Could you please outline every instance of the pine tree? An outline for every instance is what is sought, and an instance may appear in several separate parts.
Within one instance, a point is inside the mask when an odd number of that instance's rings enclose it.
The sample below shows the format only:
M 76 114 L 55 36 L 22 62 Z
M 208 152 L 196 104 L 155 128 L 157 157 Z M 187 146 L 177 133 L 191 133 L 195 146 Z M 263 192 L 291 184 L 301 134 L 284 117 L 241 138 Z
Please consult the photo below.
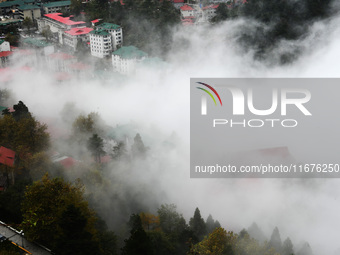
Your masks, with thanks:
M 277 227 L 275 227 L 271 236 L 270 243 L 269 241 L 270 246 L 272 246 L 278 253 L 281 252 L 282 247 L 282 243 L 279 231 Z
M 105 153 L 103 149 L 104 145 L 103 143 L 103 139 L 98 136 L 97 134 L 93 134 L 93 135 L 88 141 L 87 147 L 94 157 L 96 162 L 99 163 L 100 163 L 100 160 L 101 156 L 105 154 Z
M 287 239 L 283 242 L 282 251 L 282 255 L 290 255 L 294 254 L 293 245 L 289 237 L 287 237 Z
M 200 240 L 204 239 L 203 238 L 207 233 L 207 228 L 203 218 L 201 217 L 200 210 L 197 208 L 196 207 L 193 218 L 190 219 L 189 224 L 190 228 L 199 239 Z

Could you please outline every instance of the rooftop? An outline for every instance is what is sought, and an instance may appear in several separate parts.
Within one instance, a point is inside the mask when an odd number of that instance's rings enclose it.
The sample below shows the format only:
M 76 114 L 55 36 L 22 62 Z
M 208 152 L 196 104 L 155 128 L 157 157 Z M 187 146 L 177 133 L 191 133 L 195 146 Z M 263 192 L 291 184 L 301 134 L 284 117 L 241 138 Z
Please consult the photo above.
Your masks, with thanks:
M 102 29 L 98 29 L 100 30 L 93 30 L 89 33 L 92 34 L 101 35 L 105 36 L 110 35 L 109 33 Z
M 93 29 L 92 28 L 85 27 L 81 28 L 73 28 L 70 30 L 64 32 L 67 33 L 71 35 L 82 35 L 90 33 Z
M 11 55 L 14 53 L 10 51 L 3 51 L 1 52 L 0 53 L 0 59 L 2 57 L 6 57 Z
M 120 27 L 121 26 L 111 23 L 102 23 L 102 24 L 95 26 L 98 28 L 107 30 L 114 29 L 119 29 Z
M 20 5 L 18 8 L 18 9 L 23 10 L 40 9 L 40 7 L 36 5 Z
M 193 11 L 194 10 L 191 6 L 185 5 L 179 8 L 183 11 Z
M 71 5 L 71 1 L 54 1 L 56 2 L 52 2 L 44 4 L 43 3 L 43 7 L 49 7 L 47 8 L 53 7 L 66 6 Z
M 2 146 L 0 148 L 0 164 L 3 164 L 12 167 L 14 164 L 15 152 L 12 150 L 6 148 Z
M 0 114 L 1 116 L 1 112 L 9 107 L 0 106 Z
M 52 44 L 45 42 L 47 41 L 40 40 L 33 38 L 26 38 L 22 41 L 26 44 L 30 44 L 29 45 L 41 48 L 42 47 L 46 47 L 51 45 Z
M 77 22 L 70 20 L 70 17 L 66 17 L 60 16 L 63 14 L 61 13 L 51 13 L 49 14 L 45 14 L 44 16 L 57 21 L 64 24 L 69 25 L 85 24 L 85 22 L 83 21 L 77 21 Z
M 144 52 L 138 49 L 137 47 L 133 46 L 124 46 L 122 47 L 114 52 L 113 51 L 113 55 L 117 55 L 124 59 L 131 59 L 138 58 L 136 59 L 142 58 L 147 56 L 147 53 Z
M 12 1 L 7 1 L 0 3 L 0 8 L 4 8 L 14 6 L 19 6 L 24 5 L 29 3 L 33 3 L 36 1 L 34 0 L 16 0 Z

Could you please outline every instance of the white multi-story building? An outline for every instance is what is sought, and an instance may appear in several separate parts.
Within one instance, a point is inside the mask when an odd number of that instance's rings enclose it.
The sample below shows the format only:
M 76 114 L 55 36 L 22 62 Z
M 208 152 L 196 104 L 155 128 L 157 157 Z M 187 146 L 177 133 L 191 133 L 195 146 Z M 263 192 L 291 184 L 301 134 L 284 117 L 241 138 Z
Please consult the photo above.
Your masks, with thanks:
M 81 27 L 83 28 L 73 28 L 62 33 L 61 32 L 62 39 L 61 37 L 61 42 L 62 44 L 67 46 L 73 50 L 74 51 L 76 51 L 77 45 L 79 41 L 86 43 L 90 41 L 89 37 L 90 39 L 89 33 L 94 30 L 91 28 L 85 27 Z
M 195 9 L 188 5 L 183 5 L 185 6 L 181 6 L 180 9 L 181 14 L 182 18 L 186 19 L 187 18 L 194 18 L 195 16 Z
M 93 56 L 102 58 L 106 56 L 110 56 L 113 50 L 114 52 L 118 47 L 122 45 L 123 41 L 123 33 L 121 27 L 115 24 L 109 23 L 103 23 L 97 26 L 96 25 L 95 30 L 90 32 L 90 39 L 91 55 Z
M 112 58 L 113 70 L 125 75 L 128 74 L 135 72 L 136 66 L 136 64 L 143 60 L 147 57 L 147 53 L 144 52 L 140 50 L 134 46 L 124 46 L 119 49 L 113 52 L 112 54 Z
M 10 51 L 10 43 L 7 41 L 0 39 L 0 52 L 6 51 Z
M 103 23 L 97 26 L 96 25 L 96 30 L 104 30 L 109 33 L 111 34 L 112 44 L 112 49 L 116 51 L 117 47 L 122 46 L 123 40 L 123 35 L 122 28 L 119 26 L 115 24 L 109 23 Z
M 112 51 L 112 47 L 111 34 L 107 32 L 104 30 L 94 30 L 90 32 L 90 39 L 91 55 L 96 57 L 103 58 L 107 56 L 110 56 Z
M 203 12 L 203 16 L 206 22 L 207 21 L 208 21 L 215 16 L 216 16 L 216 9 L 218 8 L 219 4 L 215 5 L 210 5 L 202 8 Z

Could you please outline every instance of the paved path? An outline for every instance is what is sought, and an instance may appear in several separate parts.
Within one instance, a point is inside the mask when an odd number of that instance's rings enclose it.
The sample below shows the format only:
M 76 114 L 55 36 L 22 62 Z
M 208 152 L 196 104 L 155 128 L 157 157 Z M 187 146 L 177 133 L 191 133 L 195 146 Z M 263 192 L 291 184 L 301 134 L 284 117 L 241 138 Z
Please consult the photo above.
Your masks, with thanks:
M 12 228 L 4 223 L 0 221 L 0 234 L 6 237 L 6 238 L 22 247 L 34 255 L 50 255 L 52 254 L 49 250 L 39 246 L 38 245 L 28 241 L 23 237 L 19 231 Z

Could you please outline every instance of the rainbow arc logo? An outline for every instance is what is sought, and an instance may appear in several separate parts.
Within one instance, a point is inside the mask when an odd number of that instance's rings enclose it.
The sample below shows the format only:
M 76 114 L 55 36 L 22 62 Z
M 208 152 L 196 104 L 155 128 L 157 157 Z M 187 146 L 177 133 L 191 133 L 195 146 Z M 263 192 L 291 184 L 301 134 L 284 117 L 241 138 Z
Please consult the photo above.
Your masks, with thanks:
M 216 90 L 211 86 L 205 83 L 199 82 L 197 82 L 197 83 L 202 85 L 210 89 L 217 97 L 219 101 L 221 106 L 222 106 L 222 102 L 220 97 Z M 208 94 L 213 100 L 215 104 L 216 106 L 217 104 L 217 103 L 212 93 L 206 89 L 199 87 L 195 87 L 198 89 L 202 90 Z

